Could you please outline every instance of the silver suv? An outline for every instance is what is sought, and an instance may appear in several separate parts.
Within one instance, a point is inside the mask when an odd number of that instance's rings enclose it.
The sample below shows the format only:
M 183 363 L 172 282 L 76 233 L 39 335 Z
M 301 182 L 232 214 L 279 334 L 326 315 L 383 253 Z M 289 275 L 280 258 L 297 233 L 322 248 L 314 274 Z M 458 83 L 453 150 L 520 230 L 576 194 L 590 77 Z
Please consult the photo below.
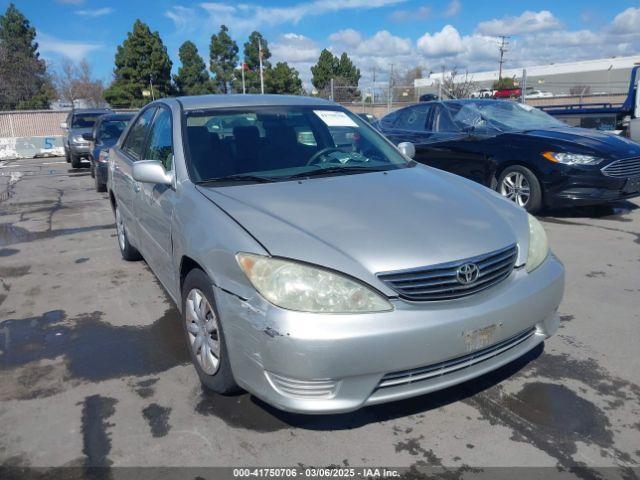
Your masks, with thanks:
M 80 168 L 82 160 L 89 160 L 90 148 L 90 141 L 83 137 L 84 134 L 90 134 L 98 118 L 103 114 L 114 113 L 109 109 L 75 109 L 68 114 L 65 121 L 59 125 L 66 132 L 63 141 L 66 161 L 70 163 L 73 168 Z
M 311 413 L 344 412 L 368 405 L 419 395 L 459 383 L 499 367 L 526 353 L 556 331 L 558 321 L 556 311 L 563 295 L 564 269 L 548 248 L 545 232 L 534 216 L 477 183 L 412 162 L 413 145 L 405 142 L 397 149 L 365 121 L 336 104 L 317 99 L 293 96 L 216 95 L 158 100 L 142 109 L 109 153 L 108 188 L 116 219 L 118 244 L 125 260 L 144 258 L 180 309 L 186 342 L 200 381 L 220 394 L 242 388 L 282 410 Z

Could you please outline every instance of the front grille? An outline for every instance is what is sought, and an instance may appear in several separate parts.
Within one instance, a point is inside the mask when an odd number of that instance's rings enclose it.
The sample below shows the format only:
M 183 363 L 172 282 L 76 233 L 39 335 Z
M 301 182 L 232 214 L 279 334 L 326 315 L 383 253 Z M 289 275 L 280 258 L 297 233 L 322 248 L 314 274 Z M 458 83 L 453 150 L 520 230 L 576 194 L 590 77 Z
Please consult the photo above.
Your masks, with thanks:
M 517 245 L 513 244 L 505 248 L 483 255 L 453 262 L 407 270 L 378 274 L 378 278 L 387 284 L 403 298 L 412 301 L 429 301 L 453 299 L 473 294 L 490 287 L 507 278 L 514 268 L 518 250 Z M 464 285 L 459 279 L 458 269 L 466 264 L 472 264 L 478 266 L 478 274 L 476 280 Z
M 390 373 L 383 376 L 378 385 L 378 389 L 413 383 L 448 374 L 471 366 L 496 356 L 514 347 L 530 338 L 535 332 L 535 327 L 532 328 L 491 346 L 457 358 L 423 367 Z
M 640 176 L 640 156 L 635 158 L 628 158 L 615 161 L 604 167 L 601 171 L 604 175 L 617 178 L 625 178 L 637 176 Z

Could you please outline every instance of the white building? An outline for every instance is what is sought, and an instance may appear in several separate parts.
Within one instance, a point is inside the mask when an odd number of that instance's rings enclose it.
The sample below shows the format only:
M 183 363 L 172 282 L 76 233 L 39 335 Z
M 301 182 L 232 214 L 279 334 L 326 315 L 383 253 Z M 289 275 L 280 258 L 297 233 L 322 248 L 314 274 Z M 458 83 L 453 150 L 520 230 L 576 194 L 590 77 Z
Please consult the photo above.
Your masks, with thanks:
M 631 68 L 636 64 L 640 64 L 640 55 L 624 57 L 616 57 L 583 61 L 503 69 L 503 78 L 512 77 L 519 85 L 522 81 L 523 73 L 526 69 L 526 85 L 528 89 L 533 89 L 547 91 L 557 94 L 568 94 L 572 88 L 587 86 L 589 93 L 626 93 L 628 88 Z M 436 93 L 443 76 L 441 72 L 430 74 L 428 77 L 414 80 L 414 86 L 419 93 Z M 478 88 L 491 88 L 494 81 L 498 80 L 499 72 L 495 70 L 468 74 L 469 78 L 478 84 Z M 464 80 L 465 74 L 459 70 L 457 77 L 460 81 Z M 445 76 L 450 74 L 446 71 Z

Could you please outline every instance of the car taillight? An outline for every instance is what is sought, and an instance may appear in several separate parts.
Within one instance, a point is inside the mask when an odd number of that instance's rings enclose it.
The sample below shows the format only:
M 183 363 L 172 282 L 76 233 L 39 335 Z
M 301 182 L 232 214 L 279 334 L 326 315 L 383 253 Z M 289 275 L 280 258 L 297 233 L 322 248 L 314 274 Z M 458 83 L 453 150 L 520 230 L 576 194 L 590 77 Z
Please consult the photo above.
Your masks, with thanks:
M 102 150 L 99 155 L 98 160 L 99 162 L 103 163 L 107 163 L 109 159 L 109 155 L 107 150 Z

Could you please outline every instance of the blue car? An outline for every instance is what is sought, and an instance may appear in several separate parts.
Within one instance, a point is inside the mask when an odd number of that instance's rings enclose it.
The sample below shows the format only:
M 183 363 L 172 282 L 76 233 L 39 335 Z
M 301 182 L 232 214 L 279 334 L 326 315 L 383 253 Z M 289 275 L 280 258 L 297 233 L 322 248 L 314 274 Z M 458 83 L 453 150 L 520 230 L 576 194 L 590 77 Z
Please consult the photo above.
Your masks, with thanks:
M 119 113 L 117 114 L 108 114 L 100 116 L 96 122 L 93 131 L 82 136 L 87 140 L 91 142 L 89 153 L 91 175 L 95 180 L 96 192 L 106 192 L 108 156 L 108 151 L 117 141 L 131 119 L 135 115 L 132 113 Z

